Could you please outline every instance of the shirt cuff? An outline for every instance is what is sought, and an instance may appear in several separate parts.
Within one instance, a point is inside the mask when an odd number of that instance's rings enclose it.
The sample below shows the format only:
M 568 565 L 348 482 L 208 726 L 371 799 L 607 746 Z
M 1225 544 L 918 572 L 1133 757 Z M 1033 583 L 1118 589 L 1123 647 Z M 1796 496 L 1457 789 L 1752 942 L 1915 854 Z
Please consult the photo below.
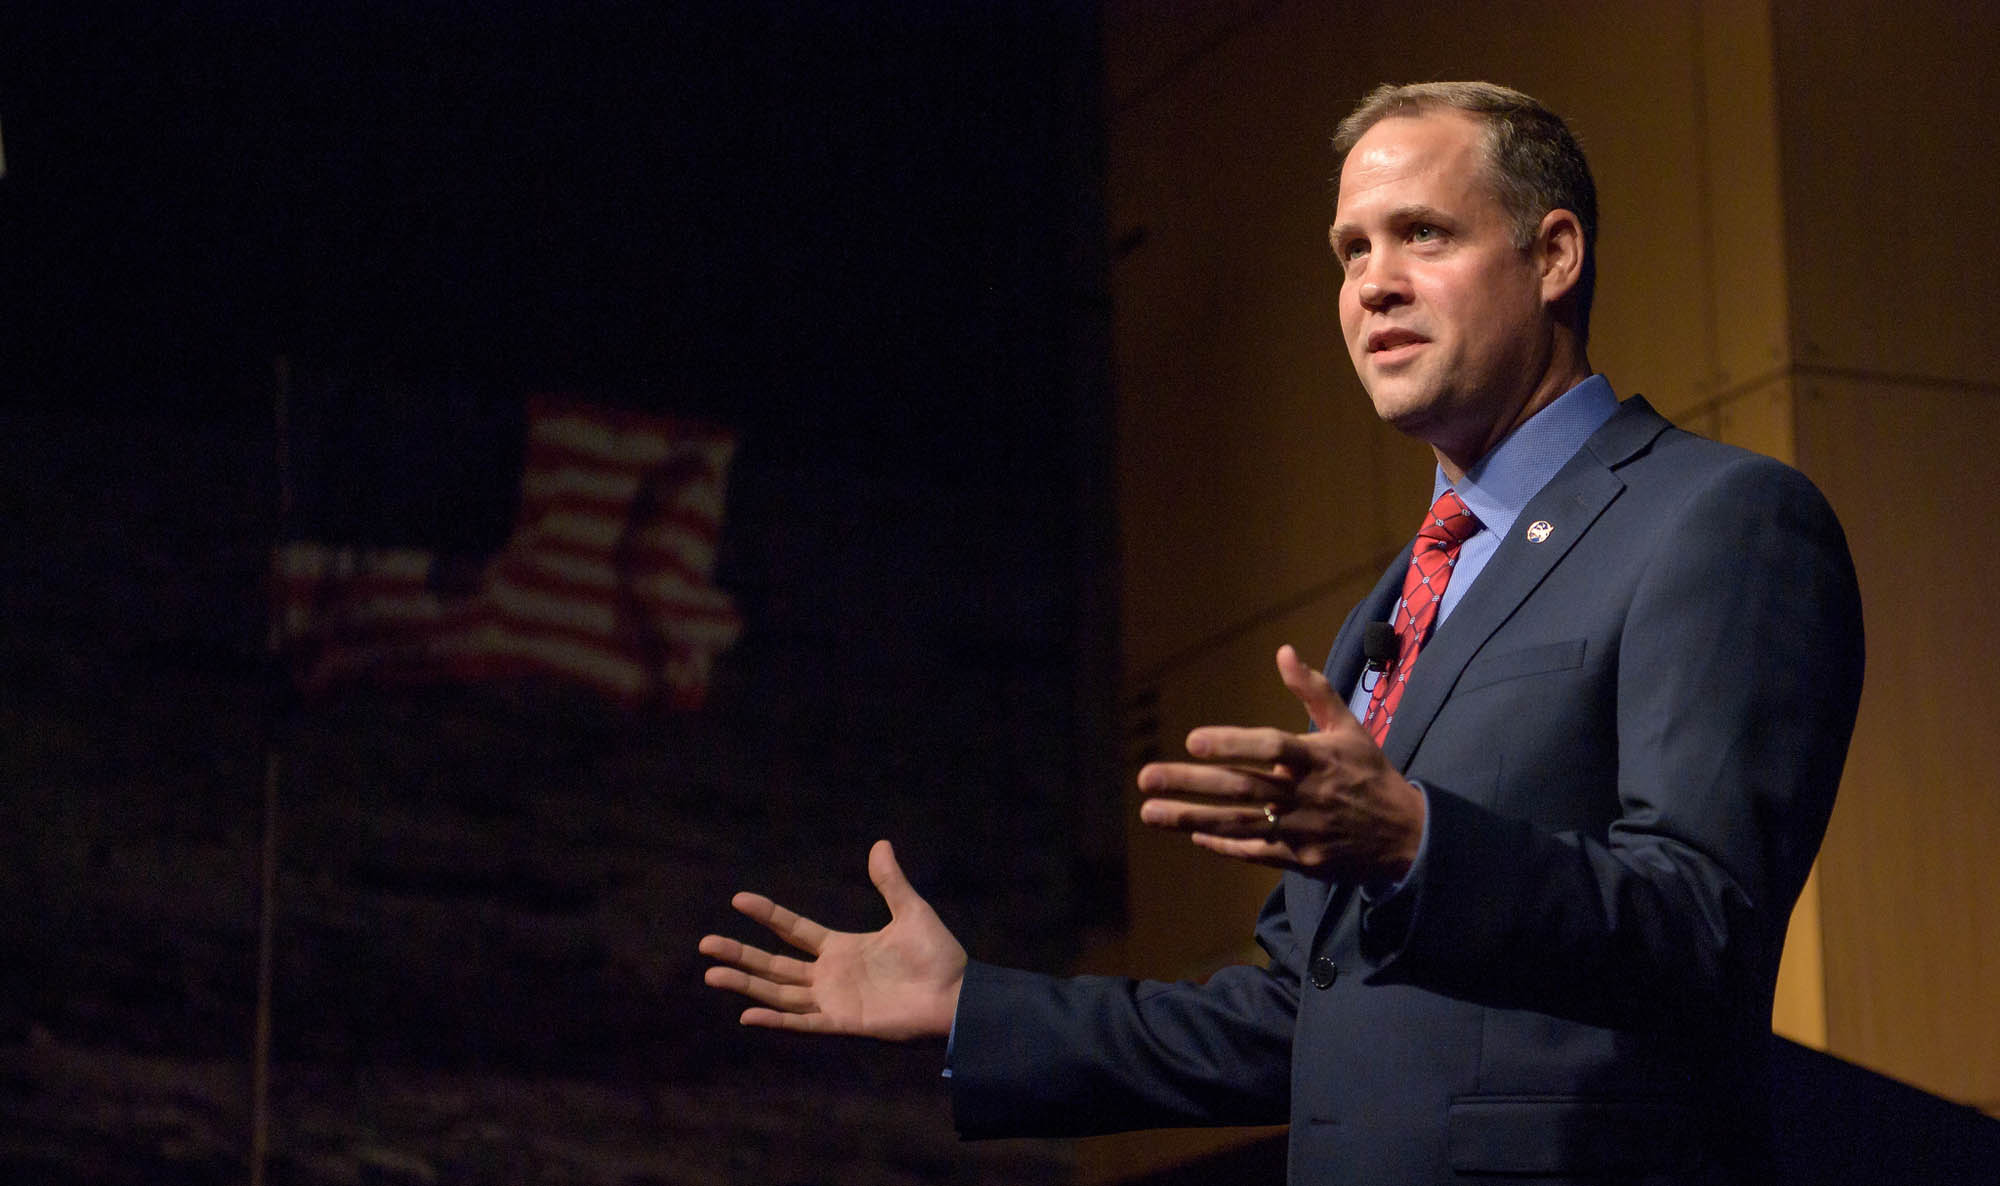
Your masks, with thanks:
M 955 1046 L 957 1009 L 955 1005 L 953 1020 L 948 1031 L 945 1064 L 941 1072 L 941 1078 L 949 1079 L 953 1077 L 951 1062 Z

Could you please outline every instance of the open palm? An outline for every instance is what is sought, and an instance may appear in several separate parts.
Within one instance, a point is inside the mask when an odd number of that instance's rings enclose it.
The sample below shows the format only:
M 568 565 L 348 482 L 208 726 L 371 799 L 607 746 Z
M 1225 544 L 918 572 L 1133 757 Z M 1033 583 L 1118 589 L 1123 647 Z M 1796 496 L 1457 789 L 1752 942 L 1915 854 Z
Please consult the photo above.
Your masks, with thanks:
M 949 1034 L 966 963 L 965 951 L 900 870 L 887 840 L 875 843 L 868 860 L 869 875 L 891 911 L 891 922 L 879 931 L 864 933 L 833 931 L 756 893 L 735 894 L 732 906 L 811 958 L 777 955 L 720 935 L 706 935 L 698 946 L 702 954 L 719 962 L 704 973 L 707 985 L 741 994 L 759 1003 L 741 1014 L 741 1024 L 806 1032 L 866 1036 L 896 1041 Z

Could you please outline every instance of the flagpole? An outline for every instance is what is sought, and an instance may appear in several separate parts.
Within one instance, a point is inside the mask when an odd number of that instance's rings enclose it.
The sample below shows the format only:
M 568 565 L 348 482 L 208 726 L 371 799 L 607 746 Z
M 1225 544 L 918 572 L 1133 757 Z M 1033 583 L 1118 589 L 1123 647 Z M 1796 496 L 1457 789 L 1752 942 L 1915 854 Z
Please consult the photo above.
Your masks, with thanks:
M 284 690 L 282 622 L 271 621 L 267 643 L 266 729 L 259 872 L 256 990 L 251 1071 L 251 1120 L 249 1160 L 249 1186 L 266 1186 L 270 1124 L 269 1105 L 277 888 L 279 789 L 284 767 L 279 731 L 286 725 L 280 705 L 289 699 Z M 274 427 L 278 518 L 272 557 L 291 524 L 293 509 L 289 416 L 290 363 L 285 355 L 274 359 Z

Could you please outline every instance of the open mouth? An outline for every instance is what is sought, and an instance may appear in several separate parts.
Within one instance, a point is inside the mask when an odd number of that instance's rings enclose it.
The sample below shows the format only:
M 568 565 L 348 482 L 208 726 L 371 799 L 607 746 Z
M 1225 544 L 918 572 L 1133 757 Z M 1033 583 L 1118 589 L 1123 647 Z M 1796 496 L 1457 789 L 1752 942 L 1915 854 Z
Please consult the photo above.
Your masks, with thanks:
M 1414 348 L 1423 344 L 1428 340 L 1413 331 L 1401 329 L 1380 330 L 1370 335 L 1367 344 L 1368 354 L 1378 361 L 1393 361 L 1414 352 Z

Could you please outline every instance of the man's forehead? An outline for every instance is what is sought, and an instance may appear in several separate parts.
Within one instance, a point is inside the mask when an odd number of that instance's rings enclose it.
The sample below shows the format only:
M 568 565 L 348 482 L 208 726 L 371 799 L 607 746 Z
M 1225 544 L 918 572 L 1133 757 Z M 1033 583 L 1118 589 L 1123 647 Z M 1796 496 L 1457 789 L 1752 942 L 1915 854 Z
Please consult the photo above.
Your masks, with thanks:
M 1438 187 L 1456 188 L 1478 184 L 1485 165 L 1484 130 L 1475 118 L 1453 110 L 1387 117 L 1373 125 L 1355 144 L 1343 161 L 1338 190 L 1338 204 L 1342 209 L 1374 192 L 1398 182 L 1434 183 Z
M 1461 156 L 1484 156 L 1485 127 L 1473 116 L 1450 109 L 1403 115 L 1392 115 L 1379 120 L 1360 137 L 1343 160 L 1342 178 L 1356 172 L 1398 167 L 1430 157 L 1442 161 Z

